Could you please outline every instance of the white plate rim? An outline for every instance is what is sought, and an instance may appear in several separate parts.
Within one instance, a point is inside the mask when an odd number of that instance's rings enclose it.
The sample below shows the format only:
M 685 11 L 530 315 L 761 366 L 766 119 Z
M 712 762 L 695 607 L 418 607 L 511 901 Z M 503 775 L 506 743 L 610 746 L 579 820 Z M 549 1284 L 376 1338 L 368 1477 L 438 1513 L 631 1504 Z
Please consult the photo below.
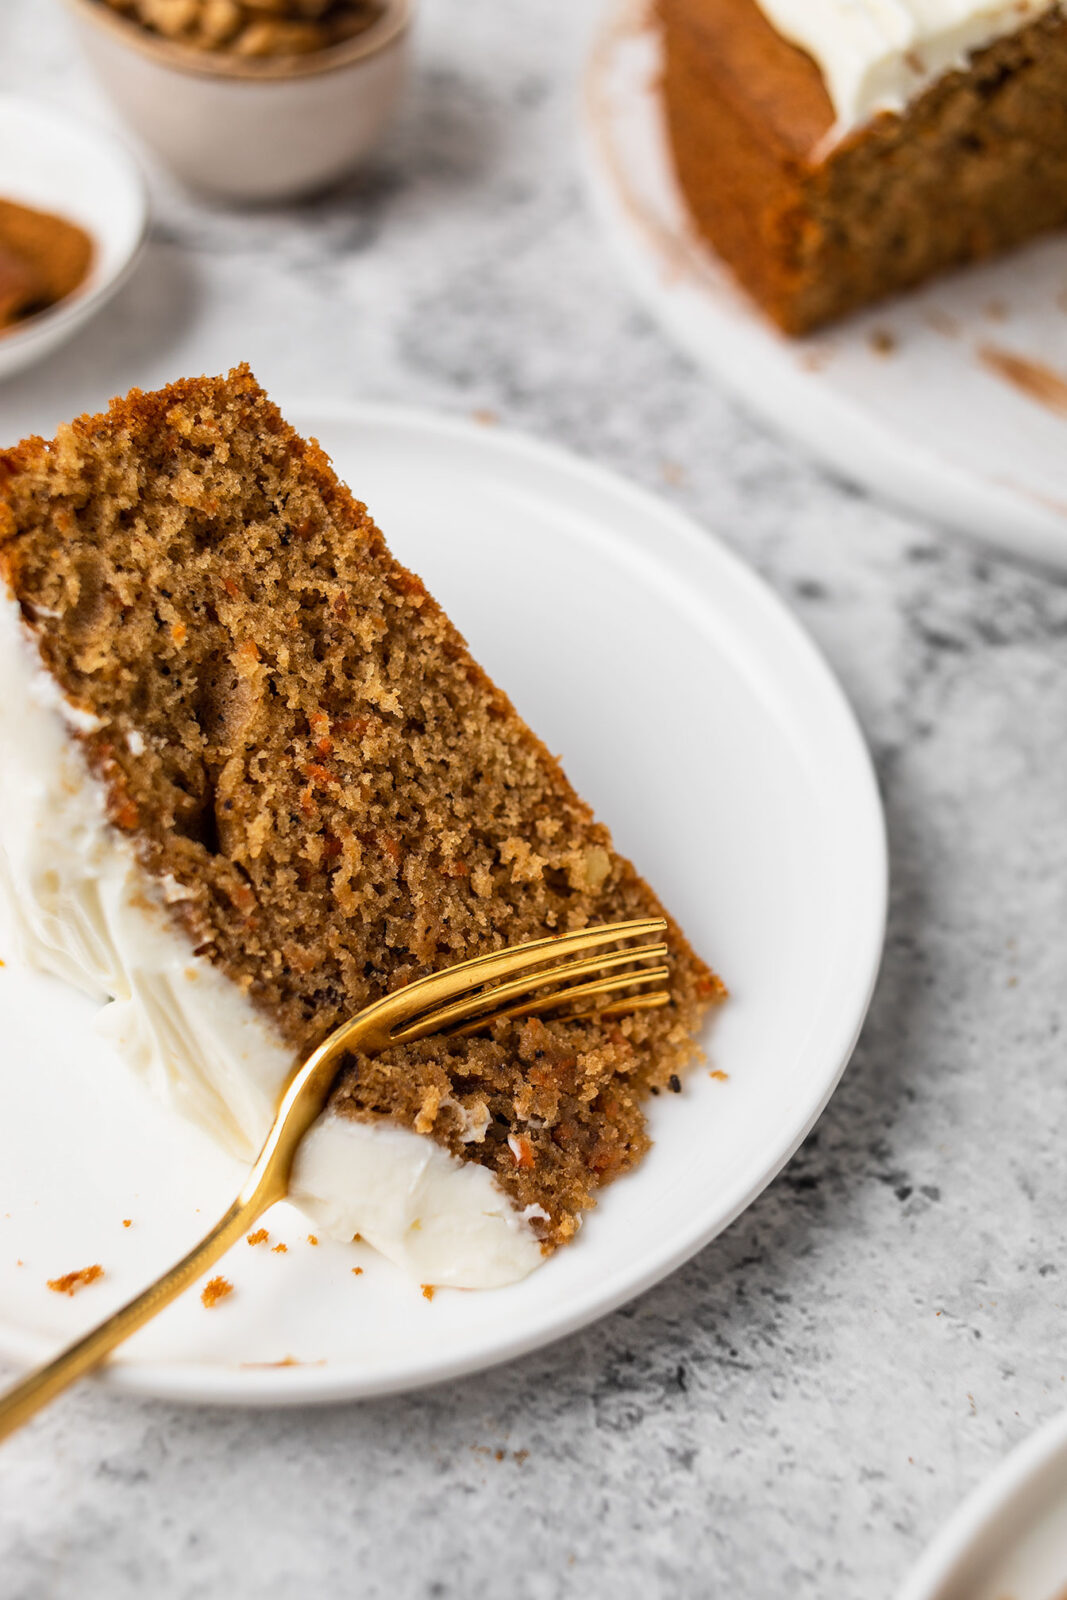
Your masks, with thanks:
M 95 145 L 127 185 L 139 211 L 139 222 L 128 242 L 124 254 L 105 275 L 83 292 L 77 291 L 53 307 L 39 313 L 2 338 L 3 367 L 10 376 L 48 355 L 60 341 L 97 313 L 116 294 L 132 274 L 145 246 L 150 212 L 147 183 L 135 159 L 122 141 L 103 128 L 33 97 L 6 93 L 0 95 L 0 111 L 52 123 L 78 139 Z
M 1067 1459 L 1067 1412 L 1060 1413 L 1015 1447 L 991 1474 L 972 1491 L 932 1541 L 898 1593 L 897 1600 L 937 1600 L 946 1585 L 956 1577 L 991 1520 L 1040 1485 L 1047 1472 Z
M 679 1234 L 653 1263 L 626 1276 L 610 1293 L 589 1291 L 564 1314 L 552 1310 L 504 1341 L 493 1330 L 483 1341 L 471 1340 L 462 1352 L 411 1371 L 410 1359 L 367 1379 L 356 1366 L 333 1361 L 325 1367 L 297 1366 L 265 1370 L 166 1362 L 109 1365 L 97 1377 L 114 1390 L 180 1402 L 256 1406 L 299 1405 L 361 1399 L 410 1392 L 505 1363 L 562 1339 L 617 1309 L 667 1277 L 730 1225 L 780 1172 L 819 1119 L 847 1067 L 868 1010 L 880 967 L 887 918 L 889 867 L 885 820 L 873 763 L 852 707 L 818 647 L 769 585 L 726 545 L 680 510 L 612 471 L 529 435 L 459 416 L 389 403 L 284 399 L 281 410 L 297 429 L 312 432 L 310 420 L 359 428 L 386 427 L 477 446 L 520 462 L 582 485 L 618 507 L 621 537 L 628 526 L 657 528 L 657 553 L 669 545 L 674 561 L 713 566 L 763 616 L 816 683 L 837 722 L 837 742 L 852 767 L 847 777 L 863 800 L 856 820 L 864 843 L 855 853 L 862 875 L 854 902 L 865 909 L 861 925 L 852 929 L 848 949 L 851 1004 L 836 1008 L 818 1052 L 828 1063 L 817 1090 L 786 1134 L 760 1159 L 758 1171 L 743 1173 L 712 1219 Z M 0 1351 L 22 1366 L 41 1357 L 40 1342 L 0 1327 Z M 812 1023 L 804 1050 L 811 1050 Z
M 750 312 L 739 318 L 717 309 L 715 338 L 695 336 L 685 305 L 662 287 L 662 265 L 619 189 L 605 130 L 595 111 L 600 81 L 615 41 L 634 32 L 645 0 L 611 0 L 586 64 L 582 122 L 581 163 L 592 206 L 619 267 L 638 299 L 684 353 L 704 368 L 777 436 L 792 440 L 831 473 L 876 494 L 888 504 L 926 523 L 933 521 L 976 544 L 1062 573 L 1067 567 L 1067 520 L 1063 513 L 992 480 L 975 479 L 960 467 L 898 440 L 891 428 L 867 414 L 810 372 L 775 354 L 779 347 L 803 350 L 805 340 L 790 340 Z M 711 251 L 703 242 L 680 238 L 676 242 L 685 253 Z

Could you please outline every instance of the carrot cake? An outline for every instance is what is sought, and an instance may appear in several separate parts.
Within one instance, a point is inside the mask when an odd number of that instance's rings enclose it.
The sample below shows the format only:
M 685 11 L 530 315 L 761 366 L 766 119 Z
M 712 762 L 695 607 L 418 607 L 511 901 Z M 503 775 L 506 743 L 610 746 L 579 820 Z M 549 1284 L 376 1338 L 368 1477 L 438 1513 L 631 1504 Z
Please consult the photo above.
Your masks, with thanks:
M 105 999 L 104 1030 L 171 1102 L 248 1156 L 259 1147 L 292 1066 L 344 1019 L 397 986 L 481 952 L 602 922 L 666 914 L 419 581 L 393 558 L 366 510 L 337 479 L 320 447 L 297 437 L 246 370 L 126 398 L 0 456 L 0 733 L 6 774 L 0 797 L 0 855 L 26 958 Z M 468 1039 L 433 1039 L 345 1063 L 326 1113 L 301 1147 L 293 1193 L 324 1233 L 369 1241 L 423 1282 L 480 1286 L 516 1280 L 572 1234 L 601 1186 L 632 1167 L 646 1149 L 645 1097 L 678 1086 L 703 1017 L 723 986 L 669 923 L 670 1006 L 611 1018 L 506 1021 Z
M 663 92 L 669 138 L 680 184 L 696 225 L 763 309 L 789 334 L 802 334 L 961 263 L 987 257 L 1067 222 L 1067 17 L 1057 0 L 655 0 L 665 48 Z

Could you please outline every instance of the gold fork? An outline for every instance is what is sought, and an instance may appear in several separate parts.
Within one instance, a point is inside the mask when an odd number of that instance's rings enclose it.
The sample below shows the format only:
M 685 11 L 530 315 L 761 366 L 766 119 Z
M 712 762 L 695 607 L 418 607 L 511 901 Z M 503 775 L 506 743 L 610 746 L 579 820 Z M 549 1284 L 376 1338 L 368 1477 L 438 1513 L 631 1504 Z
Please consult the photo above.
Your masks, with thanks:
M 0 1441 L 9 1435 L 64 1389 L 85 1374 L 205 1272 L 272 1204 L 286 1198 L 295 1150 L 325 1106 L 344 1052 L 372 1054 L 434 1034 L 453 1038 L 477 1032 L 496 1020 L 540 1013 L 581 1002 L 592 1008 L 570 1013 L 574 1017 L 615 1015 L 665 1005 L 671 996 L 664 988 L 650 988 L 668 978 L 665 943 L 644 943 L 607 953 L 609 946 L 665 932 L 663 919 L 645 919 L 599 926 L 566 935 L 534 941 L 470 960 L 417 980 L 369 1006 L 334 1030 L 290 1080 L 259 1158 L 237 1199 L 208 1235 L 162 1277 L 0 1398 Z M 608 996 L 607 1006 L 590 1006 Z

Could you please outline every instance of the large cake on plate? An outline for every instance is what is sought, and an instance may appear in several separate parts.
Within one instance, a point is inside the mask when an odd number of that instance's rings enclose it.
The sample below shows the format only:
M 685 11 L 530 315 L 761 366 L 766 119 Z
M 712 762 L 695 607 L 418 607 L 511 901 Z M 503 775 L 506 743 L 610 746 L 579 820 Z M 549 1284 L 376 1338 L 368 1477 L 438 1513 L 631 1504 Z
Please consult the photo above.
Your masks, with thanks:
M 989 256 L 1067 222 L 1067 18 L 1057 0 L 655 0 L 665 49 L 663 92 L 669 138 L 681 187 L 696 225 L 763 309 L 788 333 L 803 333 L 957 265 Z

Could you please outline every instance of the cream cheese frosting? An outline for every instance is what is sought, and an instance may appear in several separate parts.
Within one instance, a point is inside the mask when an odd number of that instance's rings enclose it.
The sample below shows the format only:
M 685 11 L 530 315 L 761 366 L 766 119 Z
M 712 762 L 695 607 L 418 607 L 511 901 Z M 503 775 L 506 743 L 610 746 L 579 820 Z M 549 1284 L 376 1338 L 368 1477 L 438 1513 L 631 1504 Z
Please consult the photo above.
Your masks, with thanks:
M 158 884 L 139 865 L 132 846 L 106 821 L 104 795 L 71 732 L 91 731 L 95 720 L 68 703 L 44 667 L 15 601 L 0 595 L 0 885 L 10 902 L 20 955 L 31 964 L 64 978 L 103 1002 L 96 1026 L 165 1101 L 243 1158 L 253 1159 L 270 1127 L 280 1092 L 294 1066 L 293 1054 L 238 986 L 192 950 L 166 910 L 166 902 L 184 893 L 173 879 Z M 544 1258 L 529 1215 L 515 1210 L 486 1167 L 454 1157 L 430 1138 L 385 1121 L 368 1123 L 325 1113 L 304 1141 L 294 1168 L 291 1197 L 327 1235 L 350 1241 L 356 1233 L 421 1282 L 472 1288 L 500 1286 L 521 1279 Z M 470 1126 L 468 1140 L 484 1138 L 485 1126 Z
M 944 73 L 965 66 L 971 53 L 1022 27 L 1042 13 L 1054 8 L 1060 0 L 757 0 L 762 11 L 780 33 L 808 53 L 820 68 L 836 114 L 835 136 L 840 137 L 883 111 L 899 112 Z

